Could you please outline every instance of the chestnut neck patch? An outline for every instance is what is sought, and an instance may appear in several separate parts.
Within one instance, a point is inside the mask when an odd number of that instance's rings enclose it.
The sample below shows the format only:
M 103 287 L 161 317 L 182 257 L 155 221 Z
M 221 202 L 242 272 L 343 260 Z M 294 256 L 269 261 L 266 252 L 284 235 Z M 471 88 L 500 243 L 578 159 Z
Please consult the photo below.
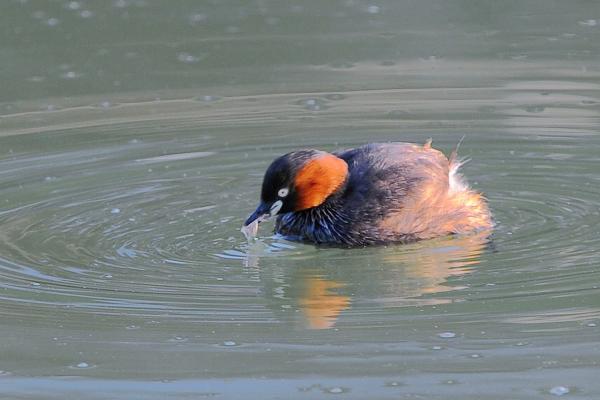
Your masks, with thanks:
M 328 197 L 341 187 L 346 179 L 348 172 L 348 166 L 346 162 L 332 154 L 326 153 L 308 161 L 298 172 L 294 180 L 294 184 L 298 199 L 296 203 L 296 207 L 295 211 L 303 210 L 321 205 Z

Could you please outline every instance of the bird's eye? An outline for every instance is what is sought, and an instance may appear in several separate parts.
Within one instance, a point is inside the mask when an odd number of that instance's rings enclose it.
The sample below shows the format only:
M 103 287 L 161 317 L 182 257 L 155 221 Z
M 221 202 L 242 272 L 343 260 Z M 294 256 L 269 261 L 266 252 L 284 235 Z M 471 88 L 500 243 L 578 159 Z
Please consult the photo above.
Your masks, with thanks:
M 287 188 L 283 188 L 278 191 L 278 196 L 283 198 L 287 196 L 289 192 L 289 189 Z

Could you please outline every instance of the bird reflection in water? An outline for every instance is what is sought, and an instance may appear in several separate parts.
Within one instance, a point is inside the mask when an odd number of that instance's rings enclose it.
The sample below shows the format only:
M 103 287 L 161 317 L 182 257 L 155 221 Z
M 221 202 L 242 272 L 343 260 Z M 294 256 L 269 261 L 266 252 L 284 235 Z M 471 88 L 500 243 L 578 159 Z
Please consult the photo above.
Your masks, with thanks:
M 245 260 L 245 266 L 259 274 L 267 295 L 272 301 L 272 308 L 278 311 L 282 299 L 289 301 L 301 312 L 304 329 L 328 329 L 334 327 L 345 312 L 349 312 L 353 305 L 378 303 L 382 307 L 400 307 L 449 303 L 451 299 L 432 295 L 461 289 L 465 287 L 448 280 L 469 274 L 475 265 L 480 263 L 481 256 L 489 244 L 489 231 L 477 234 L 449 237 L 403 245 L 347 250 L 352 252 L 351 258 L 340 258 L 339 248 L 332 258 L 303 257 L 294 260 L 293 264 L 278 270 L 277 277 L 267 276 L 259 268 L 259 254 L 249 254 Z M 364 261 L 362 266 L 358 260 Z

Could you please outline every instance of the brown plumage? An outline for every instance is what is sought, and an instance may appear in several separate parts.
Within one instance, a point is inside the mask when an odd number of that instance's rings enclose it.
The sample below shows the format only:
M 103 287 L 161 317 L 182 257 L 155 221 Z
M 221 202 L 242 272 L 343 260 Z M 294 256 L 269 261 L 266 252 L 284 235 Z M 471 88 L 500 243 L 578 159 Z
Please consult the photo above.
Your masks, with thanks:
M 483 196 L 469 188 L 458 171 L 460 163 L 454 153 L 449 159 L 427 142 L 424 146 L 406 143 L 371 144 L 335 153 L 328 153 L 316 150 L 304 150 L 287 154 L 275 160 L 268 169 L 264 179 L 260 206 L 246 222 L 246 226 L 277 213 L 276 232 L 295 240 L 350 246 L 412 241 L 452 234 L 459 234 L 489 229 L 493 226 L 490 212 Z

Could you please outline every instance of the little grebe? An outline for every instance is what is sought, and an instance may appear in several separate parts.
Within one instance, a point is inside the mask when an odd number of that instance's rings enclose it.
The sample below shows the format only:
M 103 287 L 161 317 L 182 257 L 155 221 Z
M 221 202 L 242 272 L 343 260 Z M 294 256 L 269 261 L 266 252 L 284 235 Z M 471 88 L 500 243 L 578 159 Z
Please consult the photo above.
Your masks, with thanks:
M 481 194 L 470 189 L 458 171 L 461 164 L 454 153 L 449 159 L 439 151 L 432 148 L 430 140 L 424 146 L 408 143 L 375 143 L 348 150 L 331 153 L 312 149 L 292 152 L 278 158 L 268 167 L 263 180 L 260 205 L 244 224 L 243 231 L 256 231 L 258 223 L 277 214 L 275 232 L 289 239 L 330 245 L 359 246 L 421 240 L 452 234 L 460 234 L 492 228 L 492 218 L 485 200 Z

